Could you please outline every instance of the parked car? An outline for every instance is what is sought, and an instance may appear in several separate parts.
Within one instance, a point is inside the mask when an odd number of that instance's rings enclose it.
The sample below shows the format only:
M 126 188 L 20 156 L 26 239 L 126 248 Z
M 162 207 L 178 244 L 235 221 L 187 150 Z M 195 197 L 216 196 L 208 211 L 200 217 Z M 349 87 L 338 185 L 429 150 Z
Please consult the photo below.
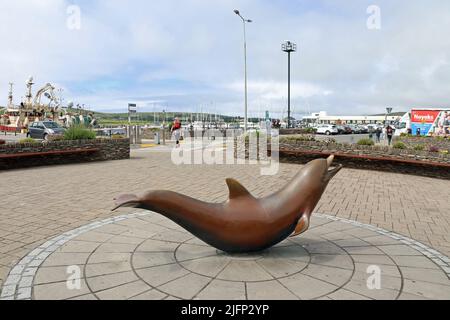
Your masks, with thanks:
M 338 134 L 345 134 L 345 127 L 341 125 L 339 125 L 337 126 L 338 132 Z
M 344 126 L 344 134 L 352 134 L 353 132 L 352 128 L 348 126 Z
M 360 134 L 361 132 L 361 128 L 356 125 L 349 125 L 349 127 L 352 131 L 352 134 Z
M 338 129 L 336 125 L 320 125 L 317 130 L 317 134 L 335 135 L 339 134 L 338 133 Z
M 29 130 L 26 136 L 30 138 L 48 140 L 50 136 L 60 136 L 64 134 L 65 130 L 64 128 L 60 127 L 57 123 L 50 121 L 38 121 L 40 122 L 36 122 L 32 123 L 29 127 Z
M 360 133 L 367 134 L 365 133 L 369 133 L 369 127 L 365 125 L 360 125 L 359 127 L 360 129 Z

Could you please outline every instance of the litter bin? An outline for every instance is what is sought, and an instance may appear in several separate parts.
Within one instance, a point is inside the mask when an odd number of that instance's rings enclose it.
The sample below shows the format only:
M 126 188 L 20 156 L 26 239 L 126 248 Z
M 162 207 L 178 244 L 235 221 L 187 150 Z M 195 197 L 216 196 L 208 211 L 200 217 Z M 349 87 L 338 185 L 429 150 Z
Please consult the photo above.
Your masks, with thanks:
M 154 138 L 155 144 L 161 145 L 159 144 L 161 144 L 160 139 L 160 133 L 158 132 L 156 132 L 154 136 Z

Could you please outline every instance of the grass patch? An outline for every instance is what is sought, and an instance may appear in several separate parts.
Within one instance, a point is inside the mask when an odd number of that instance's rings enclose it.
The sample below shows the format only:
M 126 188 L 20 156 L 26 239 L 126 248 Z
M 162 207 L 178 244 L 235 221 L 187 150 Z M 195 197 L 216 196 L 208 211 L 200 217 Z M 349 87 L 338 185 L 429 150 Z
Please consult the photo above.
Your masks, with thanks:
M 64 140 L 89 140 L 96 139 L 96 133 L 93 131 L 81 125 L 75 125 L 66 130 L 64 134 Z
M 357 144 L 362 146 L 366 145 L 364 146 L 371 146 L 375 145 L 374 141 L 371 139 L 365 138 L 367 139 L 363 139 L 359 140 Z
M 25 144 L 29 143 L 34 144 L 39 143 L 34 139 L 30 138 L 27 138 L 19 140 L 20 145 L 21 144 Z
M 407 147 L 405 143 L 401 142 L 396 142 L 393 146 L 394 149 L 407 149 Z

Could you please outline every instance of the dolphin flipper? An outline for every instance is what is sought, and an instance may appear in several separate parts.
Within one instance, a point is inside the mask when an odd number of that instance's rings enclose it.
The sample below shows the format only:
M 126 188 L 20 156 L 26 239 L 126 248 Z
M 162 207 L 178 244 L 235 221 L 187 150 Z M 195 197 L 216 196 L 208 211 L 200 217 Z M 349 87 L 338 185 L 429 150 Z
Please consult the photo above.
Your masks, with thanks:
M 305 232 L 309 229 L 310 225 L 310 219 L 305 213 L 299 221 L 294 232 L 291 236 L 291 237 L 295 237 Z

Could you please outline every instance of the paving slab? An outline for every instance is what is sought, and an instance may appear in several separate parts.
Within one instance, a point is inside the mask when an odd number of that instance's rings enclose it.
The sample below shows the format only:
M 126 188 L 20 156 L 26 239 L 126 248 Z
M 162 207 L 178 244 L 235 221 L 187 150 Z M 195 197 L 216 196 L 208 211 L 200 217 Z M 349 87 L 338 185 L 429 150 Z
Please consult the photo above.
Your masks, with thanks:
M 2 289 L 2 299 L 92 299 L 125 300 L 197 299 L 210 300 L 237 299 L 263 300 L 320 299 L 334 300 L 397 299 L 450 299 L 450 284 L 447 257 L 421 243 L 387 231 L 352 221 L 322 214 L 317 215 L 317 226 L 313 232 L 307 232 L 299 237 L 289 239 L 265 251 L 246 254 L 229 254 L 216 249 L 197 239 L 182 229 L 175 230 L 173 224 L 155 213 L 137 211 L 116 219 L 105 219 L 96 224 L 59 235 L 42 245 L 41 249 L 33 250 L 13 268 Z M 158 232 L 144 232 L 141 221 L 144 217 L 148 221 L 159 221 Z M 380 270 L 380 288 L 373 287 L 373 271 Z M 67 284 L 79 280 L 81 287 L 72 291 Z M 67 268 L 79 267 L 80 272 L 77 279 Z M 367 238 L 358 238 L 370 234 Z

